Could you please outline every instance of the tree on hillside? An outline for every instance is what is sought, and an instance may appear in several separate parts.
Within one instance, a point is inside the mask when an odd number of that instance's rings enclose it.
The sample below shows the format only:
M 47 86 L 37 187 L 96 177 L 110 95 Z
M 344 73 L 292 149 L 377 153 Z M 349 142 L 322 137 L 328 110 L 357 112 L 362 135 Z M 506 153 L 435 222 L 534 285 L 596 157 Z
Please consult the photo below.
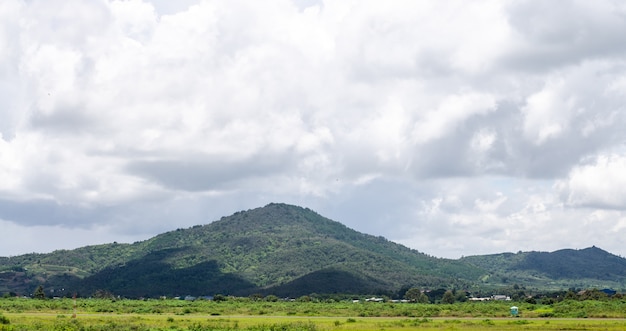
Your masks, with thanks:
M 34 294 L 34 298 L 37 299 L 45 299 L 45 293 L 42 285 L 39 285 L 35 291 Z

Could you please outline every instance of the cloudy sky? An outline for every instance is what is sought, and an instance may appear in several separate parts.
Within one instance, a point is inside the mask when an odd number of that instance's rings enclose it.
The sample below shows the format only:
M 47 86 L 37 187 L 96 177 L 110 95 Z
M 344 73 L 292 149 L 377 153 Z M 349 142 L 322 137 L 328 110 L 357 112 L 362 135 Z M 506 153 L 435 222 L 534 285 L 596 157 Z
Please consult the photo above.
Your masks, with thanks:
M 359 231 L 383 237 L 435 256 L 457 258 L 465 255 L 596 246 L 626 256 L 626 4 L 620 1 L 321 1 L 313 0 L 217 1 L 2 0 L 0 10 L 0 257 L 111 242 L 135 242 L 169 230 L 208 223 L 236 212 L 279 202 L 304 206 Z

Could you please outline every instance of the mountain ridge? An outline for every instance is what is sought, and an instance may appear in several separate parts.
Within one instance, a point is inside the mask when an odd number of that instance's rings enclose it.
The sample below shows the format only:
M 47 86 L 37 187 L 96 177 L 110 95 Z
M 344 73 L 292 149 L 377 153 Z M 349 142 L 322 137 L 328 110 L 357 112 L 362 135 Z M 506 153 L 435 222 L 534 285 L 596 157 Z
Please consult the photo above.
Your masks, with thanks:
M 284 296 L 296 296 L 317 293 L 391 294 L 408 287 L 435 288 L 471 288 L 503 285 L 510 281 L 538 284 L 548 283 L 556 279 L 566 283 L 567 277 L 556 278 L 549 265 L 555 261 L 550 254 L 521 254 L 505 253 L 461 258 L 456 260 L 432 257 L 384 238 L 358 232 L 306 208 L 273 202 L 263 207 L 237 212 L 208 224 L 165 232 L 149 239 L 131 244 L 110 244 L 87 246 L 71 250 L 61 250 L 46 254 L 29 254 L 8 258 L 0 258 L 0 292 L 31 292 L 38 284 L 53 289 L 61 289 L 89 294 L 100 289 L 131 297 L 173 296 L 194 293 L 247 295 L 252 293 L 277 294 Z M 594 260 L 611 262 L 601 271 L 610 276 L 599 279 L 610 285 L 623 284 L 625 276 L 619 274 L 622 267 L 626 270 L 626 260 L 594 247 L 581 262 L 574 252 L 564 250 L 558 260 L 569 261 L 576 267 Z
M 581 249 L 562 249 L 551 252 L 536 251 L 469 256 L 461 258 L 460 260 L 490 271 L 493 276 L 508 278 L 508 282 L 529 283 L 533 284 L 540 283 L 547 284 L 550 289 L 562 288 L 603 287 L 615 287 L 622 288 L 626 287 L 625 277 L 626 273 L 626 259 L 613 254 L 597 247 L 593 246 Z

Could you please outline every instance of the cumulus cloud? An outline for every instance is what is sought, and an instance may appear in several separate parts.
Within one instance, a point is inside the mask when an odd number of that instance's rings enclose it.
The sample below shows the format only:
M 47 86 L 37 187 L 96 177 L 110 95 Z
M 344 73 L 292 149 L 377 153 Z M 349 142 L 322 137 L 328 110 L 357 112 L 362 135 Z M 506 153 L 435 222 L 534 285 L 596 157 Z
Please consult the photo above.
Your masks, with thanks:
M 280 201 L 306 206 L 358 230 L 384 236 L 440 257 L 523 249 L 554 249 L 571 246 L 571 240 L 549 238 L 548 232 L 623 254 L 621 245 L 607 236 L 624 232 L 622 191 L 624 159 L 625 47 L 623 41 L 625 7 L 613 1 L 552 3 L 489 1 L 404 2 L 398 3 L 275 0 L 270 2 L 214 1 L 111 0 L 50 2 L 9 0 L 0 4 L 0 220 L 14 232 L 36 237 L 47 229 L 59 232 L 58 242 L 64 242 L 63 231 L 133 241 L 179 227 L 210 222 L 232 212 Z M 0 243 L 0 255 L 17 252 Z M 601 234 L 592 225 L 602 224 L 611 231 Z M 34 244 L 24 251 L 53 249 Z M 594 233 L 584 239 L 575 233 Z
M 543 70 L 580 64 L 598 58 L 610 58 L 617 59 L 621 58 L 626 50 L 619 32 L 626 24 L 623 18 L 626 7 L 619 3 L 611 1 L 604 1 L 595 5 L 581 1 L 574 0 L 561 3 L 536 3 L 532 1 L 511 2 L 507 8 L 507 17 L 513 32 L 517 37 L 511 47 L 507 50 L 506 61 L 518 67 L 528 70 Z
M 571 171 L 567 179 L 558 182 L 556 186 L 560 189 L 566 204 L 576 207 L 587 207 L 603 209 L 608 208 L 612 208 L 622 210 L 626 209 L 626 175 L 623 170 L 626 169 L 626 157 L 618 154 L 611 154 L 607 155 L 598 155 L 592 162 L 575 166 Z
M 488 94 L 465 93 L 460 95 L 452 95 L 444 98 L 436 110 L 426 112 L 423 119 L 418 121 L 413 129 L 413 136 L 416 142 L 420 143 L 439 138 L 454 130 L 458 124 L 463 122 L 469 117 L 476 115 L 485 114 L 491 111 L 495 110 L 495 101 L 493 96 Z

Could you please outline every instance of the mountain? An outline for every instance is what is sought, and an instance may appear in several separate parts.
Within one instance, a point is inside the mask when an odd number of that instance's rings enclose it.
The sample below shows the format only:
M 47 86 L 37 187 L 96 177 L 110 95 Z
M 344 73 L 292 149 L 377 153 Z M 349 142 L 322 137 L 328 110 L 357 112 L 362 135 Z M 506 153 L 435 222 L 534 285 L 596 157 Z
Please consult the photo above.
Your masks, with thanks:
M 102 290 L 128 297 L 144 297 L 230 294 L 234 295 L 271 294 L 294 297 L 311 294 L 403 294 L 409 287 L 471 289 L 500 288 L 518 284 L 539 289 L 565 289 L 571 287 L 606 287 L 625 288 L 626 260 L 594 247 L 581 250 L 562 250 L 554 252 L 519 252 L 467 257 L 457 260 L 435 258 L 379 237 L 363 234 L 322 216 L 309 209 L 285 204 L 270 204 L 264 207 L 239 212 L 211 223 L 167 232 L 133 244 L 111 244 L 88 246 L 72 250 L 61 250 L 46 254 L 28 254 L 12 257 L 0 257 L 0 293 L 31 293 L 41 284 L 50 295 L 66 296 L 77 292 L 84 297 Z
M 578 287 L 582 288 L 591 287 L 601 288 L 606 287 L 624 288 L 626 284 L 626 259 L 619 257 L 594 246 L 580 250 L 568 249 L 559 250 L 552 252 L 523 252 L 463 257 L 460 261 L 469 263 L 475 266 L 489 271 L 491 276 L 495 277 L 495 282 L 503 282 L 533 285 L 537 287 L 559 289 L 573 287 Z M 486 282 L 491 282 L 487 276 L 482 279 Z
M 481 268 L 459 261 L 431 257 L 382 238 L 360 233 L 305 208 L 283 204 L 270 204 L 265 207 L 239 212 L 206 225 L 172 231 L 135 244 L 109 244 L 57 251 L 49 254 L 32 254 L 0 259 L 0 292 L 7 291 L 29 293 L 40 284 L 57 292 L 77 291 L 87 295 L 101 289 L 129 297 L 198 294 L 231 294 L 244 295 L 252 293 L 277 294 L 288 296 L 296 296 L 313 293 L 392 293 L 406 286 L 440 287 L 452 285 L 466 287 L 469 279 L 476 279 L 485 272 Z

